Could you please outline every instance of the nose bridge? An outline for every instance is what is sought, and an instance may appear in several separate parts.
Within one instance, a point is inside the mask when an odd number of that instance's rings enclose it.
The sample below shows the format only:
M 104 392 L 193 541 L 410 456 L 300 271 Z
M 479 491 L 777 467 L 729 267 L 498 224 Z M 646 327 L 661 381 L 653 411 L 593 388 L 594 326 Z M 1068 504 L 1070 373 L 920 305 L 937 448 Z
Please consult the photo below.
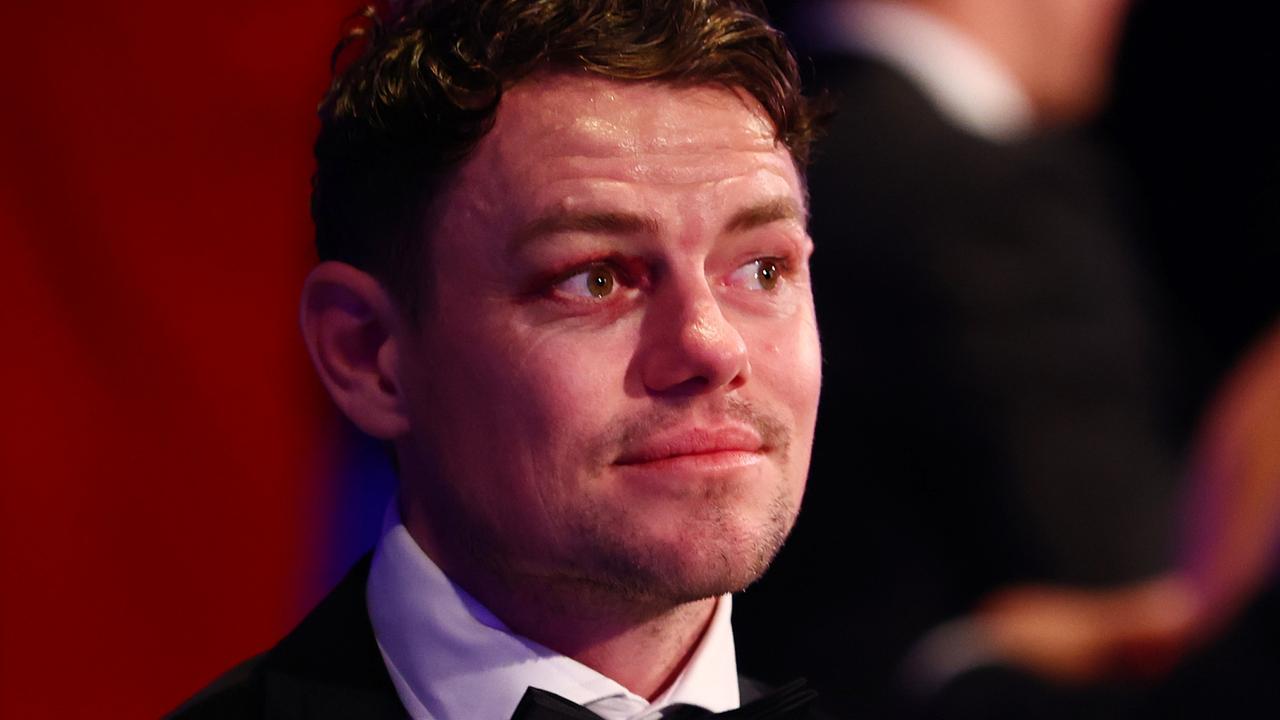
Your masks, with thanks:
M 699 283 L 697 288 L 688 292 L 686 297 L 680 305 L 678 315 L 680 330 L 684 340 L 693 348 L 716 348 L 726 344 L 731 345 L 741 344 L 741 339 L 736 330 L 727 320 L 718 301 L 707 282 Z M 725 347 L 726 350 L 737 349 L 733 347 Z M 737 343 L 732 342 L 736 338 Z
M 651 389 L 663 391 L 678 387 L 689 390 L 708 389 L 745 382 L 750 372 L 746 342 L 724 311 L 715 289 L 704 273 L 700 271 L 671 275 L 654 302 L 648 362 L 645 367 L 645 382 Z

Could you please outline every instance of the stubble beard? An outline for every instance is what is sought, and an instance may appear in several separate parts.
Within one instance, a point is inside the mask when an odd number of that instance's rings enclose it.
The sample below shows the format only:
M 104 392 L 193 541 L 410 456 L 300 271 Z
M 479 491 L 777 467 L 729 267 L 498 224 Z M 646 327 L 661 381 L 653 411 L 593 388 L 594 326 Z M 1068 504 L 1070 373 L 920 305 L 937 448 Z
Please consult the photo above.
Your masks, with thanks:
M 437 527 L 450 557 L 468 557 L 472 568 L 480 569 L 506 588 L 507 597 L 572 615 L 637 616 L 660 614 L 680 605 L 744 589 L 762 576 L 788 537 L 800 507 L 788 474 L 792 430 L 788 425 L 742 401 L 729 400 L 720 413 L 754 427 L 771 450 L 765 462 L 775 466 L 763 476 L 750 481 L 771 483 L 767 500 L 733 482 L 709 482 L 677 500 L 684 530 L 672 537 L 655 536 L 655 521 L 608 497 L 562 499 L 566 504 L 559 535 L 568 541 L 556 550 L 528 547 L 507 528 L 493 526 L 465 500 L 463 488 L 445 483 L 436 497 L 437 519 L 452 517 Z M 610 466 L 622 451 L 687 414 L 688 408 L 662 411 L 610 424 L 611 428 L 584 449 L 585 467 L 597 469 L 580 487 L 608 487 Z M 531 550 L 556 552 L 557 558 L 530 554 Z
M 576 519 L 573 530 L 580 541 L 580 563 L 567 578 L 581 586 L 582 591 L 631 605 L 664 608 L 743 590 L 762 576 L 780 550 L 793 525 L 798 508 L 788 495 L 786 482 L 779 482 L 760 519 L 753 520 L 725 501 L 728 497 L 706 498 L 697 516 L 688 520 L 686 532 L 677 537 L 656 540 L 644 528 L 630 522 L 613 507 L 590 508 Z
M 709 482 L 680 499 L 681 531 L 674 537 L 654 536 L 652 518 L 637 517 L 635 509 L 604 501 L 577 508 L 567 528 L 577 551 L 570 560 L 572 570 L 564 578 L 579 591 L 635 606 L 669 607 L 742 590 L 761 577 L 775 558 L 793 527 L 799 508 L 791 490 L 795 480 L 787 476 L 792 432 L 788 425 L 742 401 L 729 399 L 719 413 L 752 426 L 762 436 L 774 469 L 751 482 L 770 482 L 770 493 L 761 507 L 750 490 L 733 483 Z M 642 439 L 677 420 L 686 411 L 670 410 L 619 423 L 593 446 L 592 457 L 599 459 L 600 481 L 613 460 Z

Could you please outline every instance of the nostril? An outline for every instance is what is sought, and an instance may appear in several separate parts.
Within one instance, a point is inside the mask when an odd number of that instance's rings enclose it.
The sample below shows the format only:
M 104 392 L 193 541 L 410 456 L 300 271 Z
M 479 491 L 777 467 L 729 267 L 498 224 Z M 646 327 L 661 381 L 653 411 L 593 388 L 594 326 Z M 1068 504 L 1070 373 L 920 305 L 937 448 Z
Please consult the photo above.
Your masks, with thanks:
M 711 386 L 711 382 L 705 377 L 693 377 L 671 386 L 660 389 L 660 394 L 673 397 L 692 396 L 701 394 L 706 391 Z
M 664 393 L 687 394 L 705 392 L 720 388 L 734 389 L 746 383 L 751 373 L 745 343 L 735 330 L 718 329 L 714 334 L 687 332 L 665 341 L 657 340 L 649 346 L 645 366 L 645 383 L 651 390 Z

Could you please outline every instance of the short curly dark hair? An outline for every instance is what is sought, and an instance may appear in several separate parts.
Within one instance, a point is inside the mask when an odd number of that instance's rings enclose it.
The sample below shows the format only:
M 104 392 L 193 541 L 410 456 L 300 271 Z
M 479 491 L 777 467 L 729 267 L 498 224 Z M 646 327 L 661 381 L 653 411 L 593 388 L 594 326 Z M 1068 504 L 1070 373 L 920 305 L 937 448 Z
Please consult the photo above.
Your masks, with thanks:
M 780 33 L 769 25 L 763 5 L 755 0 L 401 0 L 401 9 L 369 6 L 355 16 L 332 56 L 335 79 L 319 108 L 321 130 L 315 146 L 316 167 L 311 202 L 319 258 L 350 263 L 377 276 L 411 319 L 419 315 L 425 214 L 441 181 L 490 129 L 503 91 L 539 68 L 575 69 L 619 80 L 656 80 L 681 85 L 714 83 L 743 89 L 756 98 L 772 120 L 778 137 L 803 171 L 815 129 L 815 111 L 801 92 L 796 64 Z M 351 55 L 355 55 L 340 73 L 337 68 Z

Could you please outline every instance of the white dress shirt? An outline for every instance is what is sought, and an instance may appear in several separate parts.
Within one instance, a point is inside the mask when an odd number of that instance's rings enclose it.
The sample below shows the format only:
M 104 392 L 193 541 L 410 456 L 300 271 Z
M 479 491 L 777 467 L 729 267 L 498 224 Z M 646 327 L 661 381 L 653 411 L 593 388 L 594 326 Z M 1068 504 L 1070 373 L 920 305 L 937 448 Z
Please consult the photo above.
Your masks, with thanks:
M 910 78 L 942 113 L 956 125 L 972 133 L 996 142 L 1006 142 L 1022 138 L 1031 131 L 1034 119 L 1032 103 L 1013 73 L 995 57 L 961 31 L 940 17 L 906 3 L 877 0 L 861 0 L 853 2 L 835 0 L 818 4 L 806 18 L 805 28 L 816 44 L 827 50 L 857 52 L 883 61 Z
M 411 718 L 433 720 L 508 720 L 529 686 L 541 688 L 581 704 L 607 720 L 647 720 L 668 704 L 685 703 L 720 712 L 740 706 L 734 642 L 730 624 L 731 596 L 720 596 L 711 622 L 685 668 L 669 688 L 651 703 L 591 668 L 514 633 L 467 592 L 450 581 L 409 535 L 393 501 L 384 521 L 382 536 L 374 553 L 367 588 L 367 602 L 375 636 L 397 693 Z

